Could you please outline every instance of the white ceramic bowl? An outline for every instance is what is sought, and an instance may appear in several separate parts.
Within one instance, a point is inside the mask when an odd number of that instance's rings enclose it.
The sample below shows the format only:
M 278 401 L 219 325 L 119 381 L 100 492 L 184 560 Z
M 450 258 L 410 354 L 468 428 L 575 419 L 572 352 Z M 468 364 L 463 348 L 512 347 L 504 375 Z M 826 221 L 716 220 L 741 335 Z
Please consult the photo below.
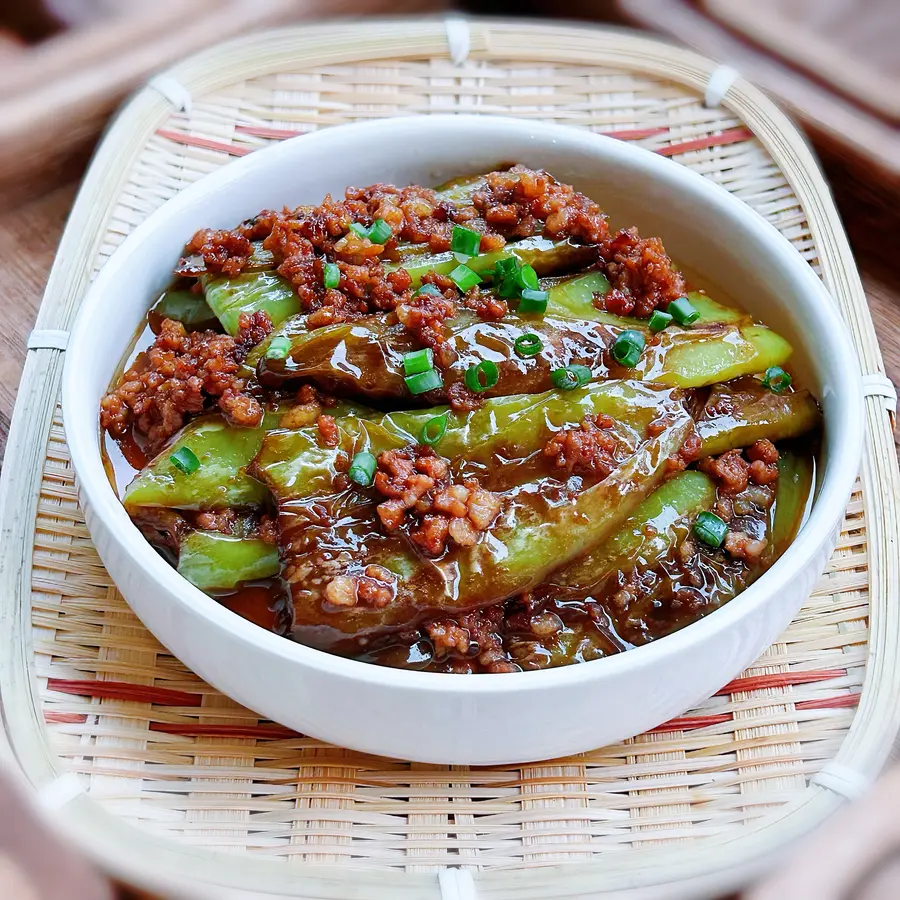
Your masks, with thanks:
M 481 116 L 436 116 L 386 120 L 329 129 L 291 140 L 233 162 L 180 193 L 138 227 L 103 268 L 84 301 L 67 352 L 63 396 L 66 431 L 89 529 L 103 562 L 135 612 L 166 647 L 211 684 L 257 712 L 306 734 L 359 750 L 437 763 L 492 764 L 538 760 L 590 749 L 639 733 L 683 712 L 735 676 L 778 636 L 807 596 L 831 554 L 860 460 L 862 435 L 861 392 L 856 356 L 835 306 L 808 264 L 774 228 L 732 195 L 683 166 L 623 142 L 564 127 Z M 166 285 L 184 242 L 200 227 L 231 227 L 261 209 L 318 202 L 327 192 L 340 195 L 346 186 L 378 182 L 436 184 L 454 176 L 514 161 L 545 168 L 597 200 L 618 226 L 638 225 L 643 234 L 661 236 L 673 258 L 727 292 L 752 313 L 789 337 L 796 347 L 794 365 L 822 402 L 825 426 L 816 502 L 796 541 L 771 570 L 731 603 L 673 636 L 610 658 L 553 670 L 514 674 L 466 676 L 393 670 L 331 656 L 269 633 L 225 609 L 179 576 L 140 535 L 112 490 L 101 463 L 97 406 L 151 302 Z

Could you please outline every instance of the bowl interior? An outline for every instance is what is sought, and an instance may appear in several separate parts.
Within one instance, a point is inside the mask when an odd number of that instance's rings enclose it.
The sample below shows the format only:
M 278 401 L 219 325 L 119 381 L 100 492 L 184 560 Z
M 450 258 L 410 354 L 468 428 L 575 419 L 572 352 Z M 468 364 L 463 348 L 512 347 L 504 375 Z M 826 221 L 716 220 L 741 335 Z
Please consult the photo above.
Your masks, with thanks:
M 319 202 L 327 192 L 341 196 L 346 186 L 379 182 L 437 184 L 452 177 L 515 162 L 546 169 L 594 198 L 611 216 L 613 228 L 637 225 L 643 235 L 660 235 L 671 255 L 713 289 L 717 287 L 755 316 L 785 334 L 795 346 L 795 370 L 822 402 L 826 422 L 819 478 L 821 504 L 825 485 L 833 483 L 826 504 L 843 509 L 858 459 L 858 419 L 857 374 L 850 344 L 831 300 L 808 265 L 776 230 L 728 193 L 678 164 L 618 141 L 562 127 L 488 117 L 438 116 L 374 122 L 337 128 L 294 139 L 236 161 L 175 197 L 140 226 L 103 268 L 83 306 L 68 352 L 64 391 L 67 432 L 81 485 L 97 515 L 124 516 L 103 472 L 99 450 L 97 407 L 149 306 L 170 281 L 172 267 L 191 234 L 200 227 L 230 227 L 263 209 Z M 822 514 L 821 527 L 833 528 L 834 508 Z

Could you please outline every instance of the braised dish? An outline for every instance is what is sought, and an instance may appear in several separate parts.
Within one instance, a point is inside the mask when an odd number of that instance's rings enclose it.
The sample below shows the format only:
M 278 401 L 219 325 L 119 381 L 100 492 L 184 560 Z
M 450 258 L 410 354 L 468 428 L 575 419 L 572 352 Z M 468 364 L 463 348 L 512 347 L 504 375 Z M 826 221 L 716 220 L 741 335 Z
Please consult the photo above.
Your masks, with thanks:
M 810 498 L 821 415 L 815 398 L 796 381 L 789 342 L 733 305 L 691 288 L 657 237 L 641 237 L 635 228 L 613 231 L 598 204 L 543 171 L 516 166 L 430 188 L 376 184 L 314 206 L 261 214 L 229 231 L 202 230 L 193 236 L 99 412 L 108 469 L 130 516 L 153 546 L 189 581 L 246 619 L 307 645 L 373 663 L 428 671 L 494 673 L 547 668 L 606 657 L 681 629 L 733 599 L 777 560 L 795 536 Z

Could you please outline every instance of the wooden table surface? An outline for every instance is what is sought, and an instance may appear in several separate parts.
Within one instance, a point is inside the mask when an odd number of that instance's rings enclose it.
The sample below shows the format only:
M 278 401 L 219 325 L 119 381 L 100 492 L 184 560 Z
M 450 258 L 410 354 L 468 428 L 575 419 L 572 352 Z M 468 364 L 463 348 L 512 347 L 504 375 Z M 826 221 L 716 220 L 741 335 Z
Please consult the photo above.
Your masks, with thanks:
M 0 212 L 0 363 L 0 460 L 4 448 L 17 387 L 25 353 L 25 341 L 34 321 L 57 245 L 76 194 L 81 172 L 76 170 L 61 184 L 13 209 Z M 859 263 L 889 376 L 896 385 L 900 385 L 900 269 L 889 264 L 891 257 L 896 258 L 896 243 L 900 230 L 900 216 L 894 203 L 873 189 L 862 186 L 842 167 L 825 166 Z

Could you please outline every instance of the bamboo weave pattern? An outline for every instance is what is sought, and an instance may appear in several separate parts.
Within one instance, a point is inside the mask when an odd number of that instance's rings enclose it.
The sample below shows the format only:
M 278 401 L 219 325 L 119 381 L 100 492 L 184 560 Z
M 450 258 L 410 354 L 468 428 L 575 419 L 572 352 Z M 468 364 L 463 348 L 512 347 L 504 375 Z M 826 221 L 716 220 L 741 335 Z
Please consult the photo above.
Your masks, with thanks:
M 54 422 L 47 451 L 34 547 L 33 618 L 37 678 L 53 747 L 87 782 L 89 793 L 125 820 L 216 851 L 356 866 L 419 870 L 447 864 L 493 869 L 588 861 L 606 853 L 640 853 L 663 843 L 716 841 L 737 836 L 749 825 L 780 814 L 838 749 L 850 726 L 862 683 L 867 637 L 868 587 L 865 510 L 862 493 L 854 494 L 831 566 L 790 628 L 752 669 L 695 710 L 629 742 L 547 764 L 488 768 L 430 766 L 377 758 L 334 748 L 268 723 L 214 691 L 172 658 L 134 617 L 105 572 L 91 544 L 77 503 L 61 423 Z M 476 112 L 535 118 L 611 134 L 672 157 L 726 187 L 779 228 L 814 267 L 817 252 L 802 208 L 775 162 L 741 122 L 724 109 L 705 109 L 699 96 L 671 82 L 601 67 L 513 62 L 478 54 L 459 68 L 438 59 L 339 64 L 261 76 L 194 99 L 191 115 L 173 114 L 142 150 L 119 198 L 95 263 L 98 268 L 132 229 L 179 189 L 236 157 L 276 140 L 335 124 L 397 114 Z

